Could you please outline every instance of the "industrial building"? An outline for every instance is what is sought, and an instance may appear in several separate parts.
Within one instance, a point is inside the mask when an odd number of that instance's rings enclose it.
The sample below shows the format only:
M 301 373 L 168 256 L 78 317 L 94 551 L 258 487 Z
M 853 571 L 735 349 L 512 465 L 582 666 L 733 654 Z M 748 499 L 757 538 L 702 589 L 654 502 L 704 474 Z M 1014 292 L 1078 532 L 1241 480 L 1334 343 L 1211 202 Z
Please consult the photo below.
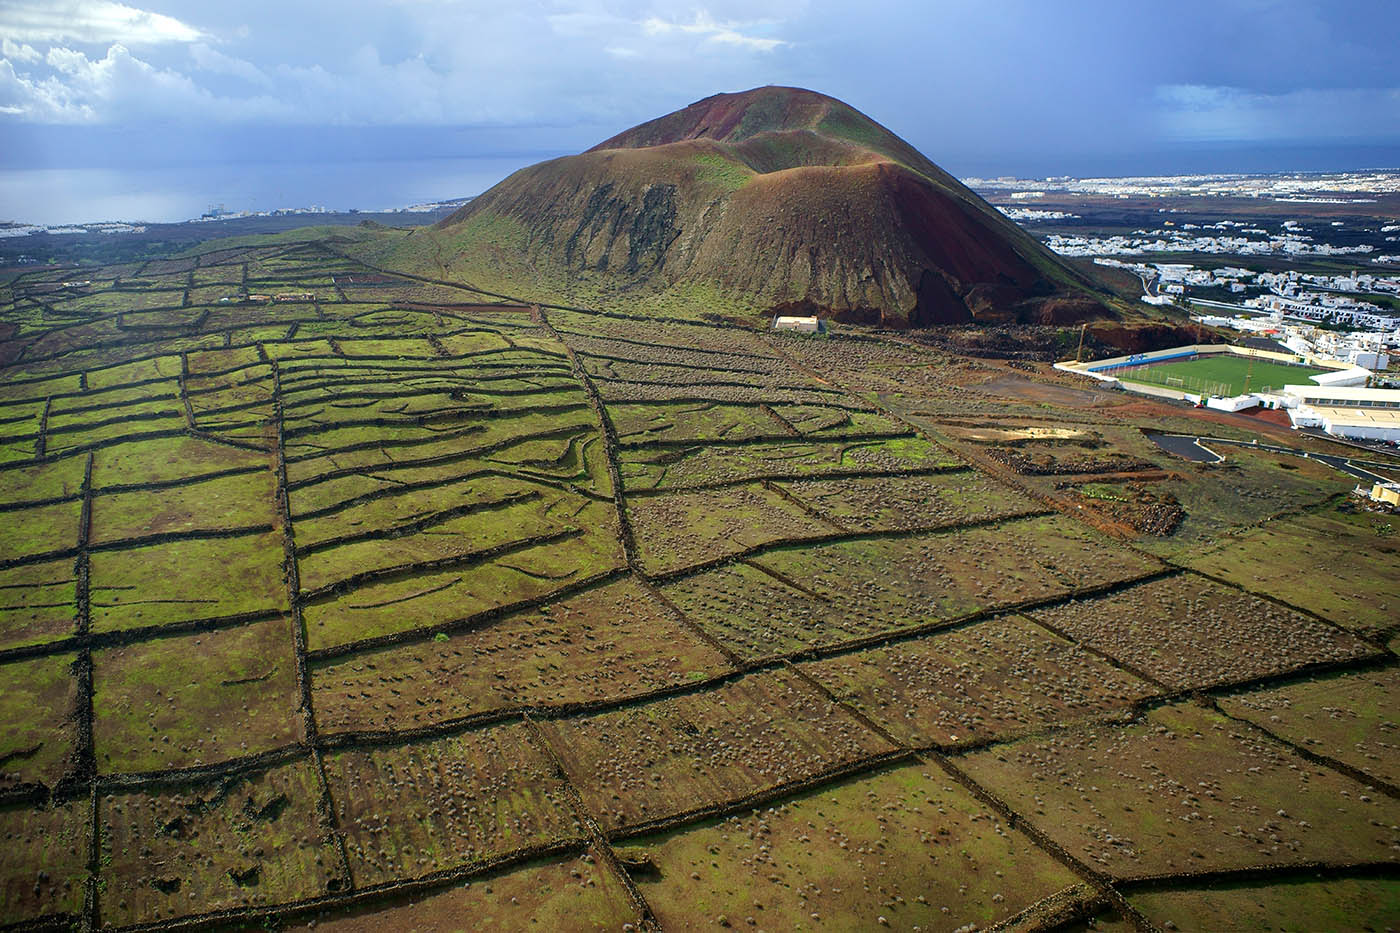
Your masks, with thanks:
M 1271 407 L 1285 408 L 1294 427 L 1320 428 L 1330 434 L 1357 439 L 1389 441 L 1400 441 L 1400 390 L 1344 386 L 1313 386 L 1291 385 L 1285 387 Z

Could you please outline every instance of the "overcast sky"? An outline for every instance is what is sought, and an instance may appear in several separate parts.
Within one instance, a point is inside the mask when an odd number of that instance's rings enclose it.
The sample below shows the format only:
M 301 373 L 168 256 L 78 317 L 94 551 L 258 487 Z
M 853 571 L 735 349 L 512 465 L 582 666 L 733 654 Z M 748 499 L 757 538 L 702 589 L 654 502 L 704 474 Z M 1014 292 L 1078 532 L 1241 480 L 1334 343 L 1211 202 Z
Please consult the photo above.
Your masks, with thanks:
M 337 0 L 143 0 L 140 7 L 102 0 L 0 0 L 0 168 L 196 163 L 202 159 L 292 161 L 396 156 L 534 158 L 583 148 L 623 128 L 716 92 L 790 83 L 832 94 L 867 112 L 958 174 L 1164 171 L 1176 152 L 1182 170 L 1243 167 L 1240 153 L 1274 152 L 1280 168 L 1357 167 L 1400 163 L 1400 1 L 1317 0 L 705 0 L 699 3 L 664 0 Z

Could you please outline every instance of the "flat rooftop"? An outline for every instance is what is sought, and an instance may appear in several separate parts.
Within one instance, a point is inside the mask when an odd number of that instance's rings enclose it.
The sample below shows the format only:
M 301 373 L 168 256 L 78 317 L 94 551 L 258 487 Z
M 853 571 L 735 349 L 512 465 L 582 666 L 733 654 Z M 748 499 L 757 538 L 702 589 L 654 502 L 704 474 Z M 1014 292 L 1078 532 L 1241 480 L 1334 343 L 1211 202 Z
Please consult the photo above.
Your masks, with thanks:
M 1400 403 L 1400 390 L 1357 386 L 1325 386 L 1302 384 L 1288 384 L 1283 387 L 1283 391 L 1305 399 L 1383 402 Z
M 1362 426 L 1380 428 L 1400 429 L 1400 409 L 1361 409 L 1331 406 L 1311 406 L 1316 415 L 1332 425 Z

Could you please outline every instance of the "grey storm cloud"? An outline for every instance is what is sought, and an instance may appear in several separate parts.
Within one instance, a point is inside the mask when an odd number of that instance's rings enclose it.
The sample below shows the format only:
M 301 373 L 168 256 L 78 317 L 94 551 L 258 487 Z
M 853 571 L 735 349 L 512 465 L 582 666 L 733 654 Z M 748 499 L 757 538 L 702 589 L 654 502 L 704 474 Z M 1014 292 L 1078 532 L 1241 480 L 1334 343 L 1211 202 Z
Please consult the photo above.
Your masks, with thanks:
M 1400 79 L 1393 50 L 1400 46 L 1400 4 L 1338 0 L 1188 0 L 1130 3 L 1089 0 L 868 0 L 857 4 L 816 0 L 620 0 L 415 0 L 209 3 L 185 0 L 128 5 L 107 0 L 8 0 L 0 5 L 0 121 L 26 152 L 23 137 L 57 125 L 87 129 L 196 127 L 481 128 L 481 138 L 541 140 L 553 130 L 559 146 L 578 145 L 715 92 L 771 83 L 801 85 L 844 98 L 940 159 L 983 153 L 1079 153 L 1144 150 L 1178 143 L 1351 141 L 1393 143 L 1400 138 Z

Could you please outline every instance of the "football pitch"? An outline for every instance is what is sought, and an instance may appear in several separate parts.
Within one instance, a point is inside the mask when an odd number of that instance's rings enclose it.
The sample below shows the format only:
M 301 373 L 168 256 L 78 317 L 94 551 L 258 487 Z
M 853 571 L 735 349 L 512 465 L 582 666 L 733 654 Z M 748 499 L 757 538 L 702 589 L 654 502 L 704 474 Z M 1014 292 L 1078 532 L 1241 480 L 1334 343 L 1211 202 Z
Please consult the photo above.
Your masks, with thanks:
M 1228 354 L 1219 354 L 1113 370 L 1120 380 L 1177 388 L 1189 392 L 1230 397 L 1249 391 L 1276 390 L 1287 384 L 1309 384 L 1310 377 L 1328 371 L 1320 369 Z

